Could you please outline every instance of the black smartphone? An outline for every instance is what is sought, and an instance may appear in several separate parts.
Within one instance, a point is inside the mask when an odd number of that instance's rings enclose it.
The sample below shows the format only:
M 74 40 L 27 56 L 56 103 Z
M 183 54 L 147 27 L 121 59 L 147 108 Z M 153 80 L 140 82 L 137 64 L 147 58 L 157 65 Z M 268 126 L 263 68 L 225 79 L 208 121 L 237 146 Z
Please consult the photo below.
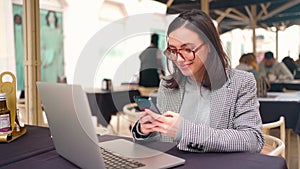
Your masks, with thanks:
M 158 114 L 162 114 L 161 113 L 157 107 L 153 102 L 151 99 L 151 97 L 141 96 L 134 96 L 133 100 L 134 98 L 134 100 L 137 104 L 139 109 L 142 111 L 146 109 L 149 109 Z

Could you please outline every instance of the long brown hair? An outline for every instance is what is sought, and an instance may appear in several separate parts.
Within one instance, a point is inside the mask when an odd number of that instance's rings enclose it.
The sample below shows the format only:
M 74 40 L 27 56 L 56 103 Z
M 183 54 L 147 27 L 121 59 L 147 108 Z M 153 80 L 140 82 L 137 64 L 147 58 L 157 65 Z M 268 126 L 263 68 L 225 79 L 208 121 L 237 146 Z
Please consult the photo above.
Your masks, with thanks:
M 209 16 L 205 13 L 199 10 L 192 10 L 188 11 L 182 13 L 171 22 L 167 31 L 167 37 L 172 32 L 177 29 L 183 27 L 191 30 L 197 33 L 200 39 L 202 39 L 205 44 L 209 46 L 210 52 L 204 64 L 204 75 L 201 81 L 201 85 L 211 90 L 221 88 L 227 80 L 226 68 L 229 67 L 229 59 L 222 46 L 219 34 L 214 24 Z M 171 79 L 164 79 L 167 83 L 166 88 L 178 88 L 178 83 L 184 78 L 178 67 L 174 63 L 172 64 L 173 68 L 172 77 Z M 168 59 L 167 63 L 167 67 L 170 73 L 171 67 Z

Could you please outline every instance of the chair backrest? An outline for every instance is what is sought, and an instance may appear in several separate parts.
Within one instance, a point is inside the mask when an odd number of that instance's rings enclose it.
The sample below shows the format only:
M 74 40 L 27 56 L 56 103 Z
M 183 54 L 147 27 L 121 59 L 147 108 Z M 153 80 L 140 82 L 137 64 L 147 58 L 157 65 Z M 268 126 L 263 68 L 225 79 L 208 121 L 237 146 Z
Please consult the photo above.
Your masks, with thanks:
M 276 128 L 279 127 L 280 129 L 280 139 L 281 141 L 284 145 L 283 147 L 285 147 L 285 124 L 285 120 L 283 116 L 281 116 L 278 121 L 273 122 L 264 124 L 262 126 L 262 131 L 267 137 L 269 140 L 270 133 L 270 129 Z M 285 152 L 284 150 L 281 154 L 281 156 L 285 158 Z M 271 154 L 273 153 L 269 154 L 269 155 L 273 155 Z M 274 137 L 277 139 L 279 138 Z M 266 138 L 265 139 L 266 141 Z M 265 149 L 265 146 L 264 147 Z
M 283 156 L 285 151 L 285 145 L 283 141 L 278 138 L 277 138 L 273 136 L 264 134 L 264 140 L 265 138 L 264 142 L 265 140 L 264 146 L 261 152 L 263 154 L 274 156 Z

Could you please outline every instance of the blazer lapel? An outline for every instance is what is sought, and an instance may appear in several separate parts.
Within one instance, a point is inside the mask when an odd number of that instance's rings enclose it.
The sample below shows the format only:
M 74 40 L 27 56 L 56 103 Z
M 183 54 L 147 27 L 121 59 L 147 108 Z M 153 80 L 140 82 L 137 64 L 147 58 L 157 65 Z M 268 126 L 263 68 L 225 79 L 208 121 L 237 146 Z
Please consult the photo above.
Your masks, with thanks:
M 231 82 L 229 78 L 228 80 L 221 88 L 214 91 L 212 91 L 210 98 L 210 103 L 211 107 L 210 114 L 210 126 L 214 128 L 227 128 L 228 126 L 231 104 L 232 106 L 235 98 L 232 98 L 234 90 L 230 88 L 231 86 Z

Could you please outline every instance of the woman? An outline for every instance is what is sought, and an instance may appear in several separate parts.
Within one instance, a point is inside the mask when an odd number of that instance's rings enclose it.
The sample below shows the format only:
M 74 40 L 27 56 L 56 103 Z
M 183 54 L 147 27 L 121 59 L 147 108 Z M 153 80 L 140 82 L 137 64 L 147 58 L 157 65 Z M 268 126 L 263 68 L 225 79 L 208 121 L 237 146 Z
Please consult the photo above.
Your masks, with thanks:
M 253 73 L 253 74 L 255 78 L 259 78 L 258 67 L 256 59 L 256 56 L 252 53 L 245 53 L 247 54 L 243 54 L 239 60 L 239 62 L 240 64 L 236 66 L 236 69 L 247 71 Z
M 160 110 L 163 114 L 159 115 L 147 109 L 141 113 L 140 117 L 132 129 L 133 138 L 137 141 L 143 142 L 147 141 L 156 140 L 175 142 L 180 150 L 196 152 L 237 152 L 242 151 L 255 152 L 259 152 L 263 145 L 263 137 L 261 131 L 261 119 L 259 113 L 259 105 L 256 95 L 256 85 L 254 77 L 248 72 L 231 69 L 228 63 L 228 58 L 223 49 L 221 43 L 217 30 L 208 15 L 198 9 L 181 13 L 170 25 L 167 32 L 167 48 L 164 53 L 173 64 L 173 71 L 171 75 L 162 80 L 159 89 L 157 99 L 157 103 Z
M 63 38 L 61 30 L 59 27 L 58 20 L 57 16 L 55 11 L 48 11 L 48 12 L 45 18 L 46 20 L 46 26 L 44 26 L 41 30 L 41 46 L 42 68 L 42 81 L 51 82 L 57 82 L 58 78 L 64 75 L 64 68 L 63 47 Z
M 22 20 L 22 16 L 18 14 L 15 14 L 14 17 L 14 28 L 15 46 L 16 64 L 16 70 L 17 86 L 17 90 L 21 91 L 20 97 L 19 98 L 21 99 L 25 97 L 24 88 L 24 63 L 23 65 L 24 59 L 24 44 L 23 31 Z

